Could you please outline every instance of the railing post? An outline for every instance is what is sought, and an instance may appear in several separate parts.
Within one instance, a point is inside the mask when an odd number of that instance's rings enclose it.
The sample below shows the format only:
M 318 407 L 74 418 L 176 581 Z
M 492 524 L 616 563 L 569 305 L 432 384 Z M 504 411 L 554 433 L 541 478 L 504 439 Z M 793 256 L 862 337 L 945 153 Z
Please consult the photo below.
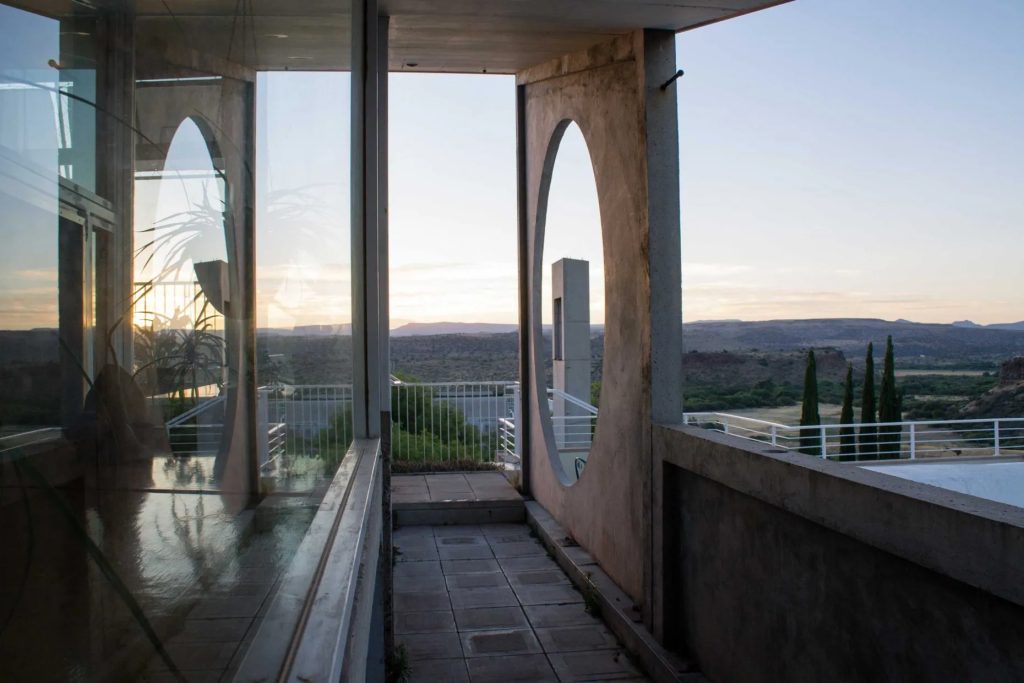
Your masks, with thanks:
M 777 447 L 777 428 L 774 424 L 771 427 L 771 444 L 773 447 Z
M 821 445 L 821 459 L 827 459 L 827 429 L 824 425 L 819 428 L 820 433 Z
M 1001 455 L 1000 440 L 1000 422 L 997 418 L 994 422 L 994 455 L 997 456 Z
M 723 417 L 723 433 L 728 435 L 729 433 L 730 435 L 730 429 L 729 418 L 727 417 Z
M 513 407 L 514 411 L 513 424 L 513 434 L 515 442 L 515 455 L 517 460 L 521 466 L 522 460 L 522 440 L 521 427 L 522 423 L 521 416 L 522 409 L 520 399 L 521 397 L 518 383 L 514 388 Z
M 909 433 L 910 445 L 910 459 L 916 459 L 916 425 L 914 422 L 910 422 L 909 425 L 910 429 Z

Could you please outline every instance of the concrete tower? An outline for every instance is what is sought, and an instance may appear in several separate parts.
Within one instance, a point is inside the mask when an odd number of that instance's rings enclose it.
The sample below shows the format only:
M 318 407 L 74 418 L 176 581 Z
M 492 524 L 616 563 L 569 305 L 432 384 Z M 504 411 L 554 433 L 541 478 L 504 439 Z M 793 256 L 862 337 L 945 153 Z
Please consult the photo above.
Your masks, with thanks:
M 552 335 L 553 385 L 556 392 L 563 392 L 586 403 L 590 403 L 591 367 L 589 301 L 589 262 L 585 260 L 563 258 L 552 264 L 552 303 L 553 325 Z M 571 433 L 581 420 L 561 420 L 557 418 L 587 415 L 587 411 L 556 394 L 553 398 L 553 414 L 555 418 L 555 437 L 560 447 L 564 445 L 566 432 L 564 424 Z

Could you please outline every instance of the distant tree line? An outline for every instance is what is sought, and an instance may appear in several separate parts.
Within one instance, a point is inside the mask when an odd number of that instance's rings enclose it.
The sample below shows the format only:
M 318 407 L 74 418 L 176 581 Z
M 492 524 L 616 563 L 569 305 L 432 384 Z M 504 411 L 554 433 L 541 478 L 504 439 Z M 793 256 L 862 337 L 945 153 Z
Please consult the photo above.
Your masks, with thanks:
M 840 460 L 871 460 L 899 458 L 901 450 L 902 426 L 893 423 L 903 422 L 903 395 L 896 383 L 893 340 L 890 335 L 887 339 L 880 389 L 876 396 L 873 344 L 869 342 L 866 352 L 864 378 L 861 388 L 861 408 L 859 433 L 854 425 L 854 389 L 852 364 L 848 364 L 843 386 L 839 436 Z M 814 353 L 812 349 L 807 352 L 800 427 L 800 450 L 806 454 L 820 456 L 823 447 L 821 430 L 813 428 L 821 425 L 816 365 Z

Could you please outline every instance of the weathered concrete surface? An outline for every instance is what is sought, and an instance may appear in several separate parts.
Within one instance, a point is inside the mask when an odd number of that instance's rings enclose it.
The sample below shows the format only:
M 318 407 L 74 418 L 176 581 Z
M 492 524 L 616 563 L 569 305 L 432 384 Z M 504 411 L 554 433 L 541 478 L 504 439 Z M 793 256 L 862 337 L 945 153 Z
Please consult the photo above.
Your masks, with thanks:
M 526 398 L 529 414 L 530 491 L 535 497 L 600 563 L 604 569 L 651 618 L 653 485 L 650 433 L 653 402 L 678 400 L 678 375 L 669 368 L 653 377 L 652 358 L 679 358 L 679 334 L 657 334 L 657 316 L 681 325 L 678 299 L 654 312 L 652 290 L 679 291 L 678 267 L 652 267 L 652 263 L 679 263 L 677 148 L 673 138 L 658 137 L 675 126 L 675 92 L 658 88 L 674 71 L 674 44 L 671 32 L 643 31 L 520 73 L 516 80 L 525 89 L 525 137 L 531 387 Z M 605 270 L 605 335 L 601 413 L 584 477 L 573 486 L 557 455 L 547 404 L 542 363 L 541 290 L 545 214 L 552 170 L 562 133 L 572 120 L 578 124 L 591 154 L 601 214 Z
M 691 655 L 708 678 L 717 681 L 773 681 L 958 680 L 1012 681 L 1024 679 L 1024 510 L 801 455 L 778 452 L 699 430 L 655 427 L 654 454 L 665 462 L 667 609 L 667 643 Z

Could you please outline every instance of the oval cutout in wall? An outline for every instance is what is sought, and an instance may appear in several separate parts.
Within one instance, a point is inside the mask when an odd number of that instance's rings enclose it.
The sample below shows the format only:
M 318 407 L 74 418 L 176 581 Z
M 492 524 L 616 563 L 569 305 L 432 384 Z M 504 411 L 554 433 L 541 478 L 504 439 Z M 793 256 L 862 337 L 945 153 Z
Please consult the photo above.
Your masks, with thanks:
M 553 138 L 549 154 L 548 187 L 542 189 L 538 227 L 542 247 L 540 296 L 543 339 L 538 345 L 547 410 L 541 411 L 551 464 L 562 484 L 571 485 L 584 475 L 592 446 L 597 435 L 602 371 L 605 312 L 604 254 L 600 210 L 592 162 L 582 131 L 575 122 L 563 122 Z

